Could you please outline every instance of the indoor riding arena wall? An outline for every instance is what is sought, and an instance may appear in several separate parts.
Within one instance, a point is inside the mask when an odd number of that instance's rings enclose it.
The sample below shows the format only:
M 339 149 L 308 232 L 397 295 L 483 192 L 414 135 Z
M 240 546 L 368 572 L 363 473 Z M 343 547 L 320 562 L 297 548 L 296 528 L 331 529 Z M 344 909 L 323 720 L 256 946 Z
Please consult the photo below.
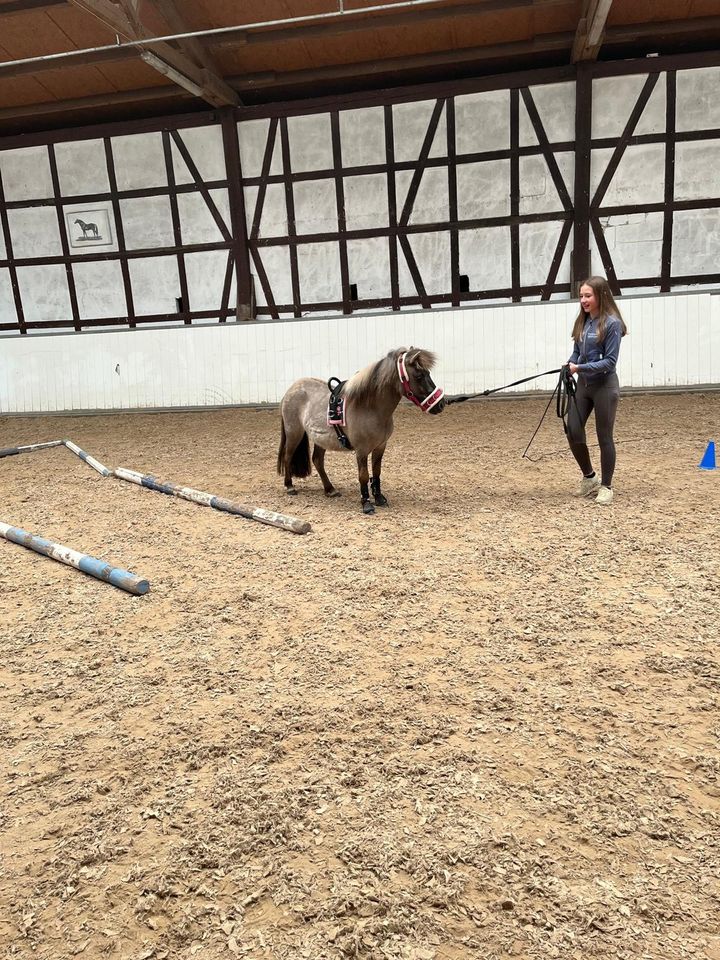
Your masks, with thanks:
M 265 112 L 72 132 L 0 145 L 0 450 L 36 449 L 0 457 L 0 521 L 139 577 L 149 590 L 138 597 L 0 537 L 0 955 L 27 960 L 226 960 L 605 960 L 720 960 L 719 470 L 709 468 L 708 441 L 720 439 L 718 63 L 687 69 L 657 61 L 593 66 L 504 89 L 485 81 L 370 103 L 277 105 Z M 426 416 L 403 400 L 383 459 L 382 488 L 390 507 L 363 515 L 354 455 L 327 455 L 326 470 L 342 496 L 328 500 L 315 473 L 288 498 L 276 470 L 280 397 L 296 376 L 344 377 L 403 343 L 438 351 L 434 378 L 450 395 L 491 389 L 566 362 L 577 304 L 571 292 L 588 267 L 609 277 L 630 330 L 622 343 L 614 500 L 606 507 L 576 496 L 580 476 L 550 397 L 555 377 Z M 104 475 L 86 458 L 295 518 L 312 528 L 302 536 Z M 587 437 L 596 470 L 598 453 L 592 417 Z
M 168 330 L 141 328 L 128 332 L 38 335 L 0 340 L 0 413 L 151 409 L 278 403 L 291 383 L 302 376 L 345 378 L 398 346 L 422 346 L 438 353 L 437 375 L 448 393 L 475 393 L 560 367 L 571 354 L 570 332 L 576 311 L 575 304 L 561 303 L 484 307 L 267 322 L 182 326 Z M 623 343 L 619 373 L 622 387 L 678 389 L 720 384 L 720 294 L 702 293 L 620 299 L 619 304 L 631 332 Z M 557 376 L 548 376 L 514 389 L 553 390 Z

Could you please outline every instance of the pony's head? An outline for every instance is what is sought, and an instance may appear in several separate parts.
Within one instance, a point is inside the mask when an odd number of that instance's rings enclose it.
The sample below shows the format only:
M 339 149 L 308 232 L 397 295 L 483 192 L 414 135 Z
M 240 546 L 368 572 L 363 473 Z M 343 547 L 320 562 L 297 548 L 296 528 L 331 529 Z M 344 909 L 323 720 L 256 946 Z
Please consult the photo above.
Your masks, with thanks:
M 441 388 L 436 386 L 429 372 L 435 364 L 436 358 L 432 352 L 422 349 L 411 347 L 407 350 L 401 348 L 395 352 L 396 364 L 399 378 L 405 396 L 423 411 L 438 415 L 445 408 L 444 392 Z
M 370 402 L 381 393 L 391 395 L 403 394 L 424 412 L 436 414 L 441 412 L 445 405 L 443 390 L 435 385 L 429 372 L 435 362 L 435 355 L 429 351 L 412 347 L 408 348 L 403 347 L 391 351 L 381 360 L 366 367 L 347 380 L 343 391 L 345 396 L 357 403 Z

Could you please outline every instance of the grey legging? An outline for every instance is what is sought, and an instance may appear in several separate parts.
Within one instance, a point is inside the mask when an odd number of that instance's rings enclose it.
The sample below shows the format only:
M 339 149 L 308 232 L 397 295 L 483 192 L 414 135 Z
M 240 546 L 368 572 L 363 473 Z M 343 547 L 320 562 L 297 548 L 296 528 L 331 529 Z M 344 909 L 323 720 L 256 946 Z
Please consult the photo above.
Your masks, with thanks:
M 571 401 L 568 416 L 568 439 L 571 451 L 584 475 L 592 474 L 593 470 L 586 440 L 585 426 L 592 410 L 594 409 L 597 435 L 600 448 L 601 470 L 601 483 L 607 487 L 611 487 L 616 461 L 616 455 L 613 432 L 619 397 L 619 383 L 617 374 L 613 372 L 595 381 L 585 382 L 581 374 L 578 379 L 576 397 Z

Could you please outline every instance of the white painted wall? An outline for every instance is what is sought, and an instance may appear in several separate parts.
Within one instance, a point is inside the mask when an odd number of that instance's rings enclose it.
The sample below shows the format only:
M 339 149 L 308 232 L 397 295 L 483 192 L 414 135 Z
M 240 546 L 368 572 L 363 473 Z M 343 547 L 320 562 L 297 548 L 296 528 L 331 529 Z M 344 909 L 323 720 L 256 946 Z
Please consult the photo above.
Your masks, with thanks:
M 435 379 L 450 393 L 474 393 L 561 365 L 571 353 L 570 333 L 576 308 L 567 302 L 410 313 L 381 314 L 269 323 L 249 323 L 0 338 L 0 414 L 277 403 L 294 379 L 304 376 L 344 378 L 398 346 L 413 345 L 435 350 L 440 358 Z M 631 333 L 622 344 L 619 368 L 621 383 L 627 387 L 678 387 L 720 383 L 720 294 L 697 293 L 622 299 L 621 307 Z M 537 389 L 552 390 L 555 378 L 549 377 L 534 382 Z

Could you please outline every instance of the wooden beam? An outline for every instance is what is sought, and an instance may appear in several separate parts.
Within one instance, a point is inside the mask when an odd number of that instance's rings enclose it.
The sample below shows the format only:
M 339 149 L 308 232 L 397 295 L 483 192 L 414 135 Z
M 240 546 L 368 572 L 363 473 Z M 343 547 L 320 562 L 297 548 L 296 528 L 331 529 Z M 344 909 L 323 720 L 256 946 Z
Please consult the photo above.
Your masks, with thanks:
M 193 37 L 178 41 L 178 44 L 185 54 L 192 58 L 198 66 L 219 74 L 218 66 L 200 39 Z M 145 0 L 148 4 L 155 8 L 163 17 L 171 31 L 177 33 L 189 32 L 190 28 L 178 10 L 174 0 Z
M 118 107 L 156 101 L 163 103 L 181 98 L 187 98 L 190 94 L 176 86 L 153 87 L 137 90 L 121 91 L 110 94 L 103 94 L 65 100 L 61 100 L 39 103 L 32 103 L 11 107 L 0 108 L 0 122 L 31 117 L 51 116 L 57 114 L 74 113 L 80 111 L 101 109 L 105 107 Z
M 585 60 L 596 60 L 604 39 L 607 20 L 612 4 L 612 0 L 584 0 L 582 14 L 578 24 L 572 50 L 572 62 L 576 63 Z
M 133 5 L 133 0 L 121 0 L 122 6 L 106 0 L 68 0 L 74 5 L 99 19 L 115 33 L 131 40 L 148 40 L 148 45 L 140 48 L 140 54 L 145 62 L 180 86 L 209 102 L 213 106 L 237 106 L 240 102 L 234 90 L 226 84 L 222 78 L 206 68 L 201 69 L 167 42 L 159 41 L 153 42 L 155 35 L 144 27 L 137 15 L 137 6 Z
M 49 8 L 65 4 L 66 0 L 11 0 L 0 5 L 0 15 L 5 16 L 43 10 Z
M 254 31 L 242 28 L 208 36 L 205 41 L 212 47 L 231 45 L 273 45 L 287 41 L 308 41 L 340 36 L 352 33 L 410 27 L 438 20 L 453 22 L 458 18 L 477 17 L 487 13 L 500 12 L 528 8 L 536 12 L 559 5 L 566 5 L 569 0 L 475 0 L 471 2 L 448 6 L 403 10 L 396 13 L 379 12 L 374 14 L 364 14 L 361 8 L 348 12 L 341 18 L 323 22 L 271 28 Z
M 294 71 L 269 71 L 257 74 L 237 75 L 227 79 L 238 91 L 290 86 L 328 80 L 389 74 L 429 67 L 448 66 L 492 60 L 504 61 L 510 57 L 520 57 L 542 52 L 568 50 L 573 38 L 573 33 L 543 34 L 532 40 L 514 42 L 413 55 L 328 66 Z

